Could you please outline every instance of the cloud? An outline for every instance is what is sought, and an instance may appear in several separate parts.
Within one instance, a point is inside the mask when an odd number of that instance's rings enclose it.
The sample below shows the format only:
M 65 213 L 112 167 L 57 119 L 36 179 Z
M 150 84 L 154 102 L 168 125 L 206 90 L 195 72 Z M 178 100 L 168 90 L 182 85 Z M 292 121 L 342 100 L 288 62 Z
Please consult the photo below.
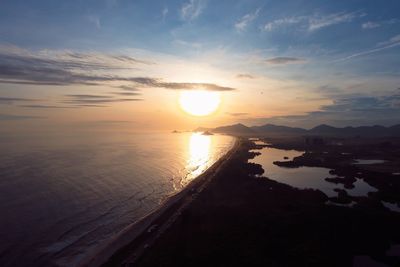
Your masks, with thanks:
M 110 107 L 106 105 L 90 104 L 79 104 L 75 103 L 74 107 L 80 107 L 95 108 L 99 108 Z
M 133 86 L 123 85 L 115 87 L 118 88 L 119 88 L 126 91 L 140 91 L 139 89 Z
M 263 28 L 265 31 L 272 31 L 276 29 L 281 27 L 299 23 L 305 20 L 308 17 L 303 16 L 299 16 L 297 17 L 290 17 L 278 19 L 273 21 L 266 24 L 265 25 Z
M 185 90 L 200 89 L 214 91 L 231 91 L 236 89 L 215 84 L 205 83 L 187 83 L 165 82 L 158 78 L 146 77 L 137 77 L 121 76 L 108 72 L 114 68 L 120 69 L 125 66 L 129 66 L 141 64 L 151 64 L 146 61 L 138 60 L 128 56 L 120 55 L 115 56 L 96 54 L 69 53 L 59 54 L 50 51 L 46 53 L 31 55 L 33 54 L 25 52 L 17 54 L 15 53 L 3 54 L 0 48 L 0 83 L 40 85 L 50 85 L 61 86 L 78 84 L 81 85 L 101 85 L 112 86 L 108 83 L 115 82 L 130 82 L 140 86 L 171 89 L 178 90 Z M 120 88 L 126 90 L 135 90 L 136 88 L 121 84 Z
M 126 96 L 134 96 L 141 95 L 141 93 L 131 92 L 113 92 L 111 93 L 115 95 Z
M 396 109 L 400 108 L 398 104 L 400 103 L 400 94 L 393 94 L 393 95 L 373 97 L 371 96 L 367 96 L 348 98 L 343 98 L 334 100 L 333 105 L 322 106 L 322 110 L 329 111 L 354 111 L 356 110 L 361 111 L 365 110 L 370 111 L 375 110 Z
M 325 27 L 342 23 L 349 22 L 350 22 L 357 18 L 363 17 L 367 14 L 356 11 L 358 12 L 342 12 L 326 15 L 325 16 L 321 15 L 314 16 L 309 19 L 309 28 L 308 26 L 309 31 L 315 31 Z
M 196 42 L 189 42 L 182 40 L 176 39 L 178 40 L 174 40 L 173 43 L 180 46 L 187 47 L 194 49 L 200 49 L 204 46 L 200 43 Z
M 236 78 L 243 79 L 255 79 L 256 77 L 250 74 L 238 74 L 237 73 Z
M 162 11 L 162 20 L 165 21 L 167 15 L 169 11 L 170 10 L 166 7 L 164 7 Z
M 400 42 L 400 34 L 395 36 L 394 36 L 388 40 L 383 42 L 378 43 L 378 46 L 385 46 L 395 44 Z
M 362 28 L 365 29 L 372 29 L 380 27 L 381 25 L 380 23 L 368 21 L 368 22 L 362 24 Z
M 37 119 L 41 119 L 46 118 L 41 116 L 22 115 L 20 115 L 4 114 L 0 114 L 0 121 L 15 121 L 22 120 Z
M 313 127 L 319 124 L 328 124 L 342 127 L 351 125 L 356 126 L 377 124 L 382 125 L 393 125 L 399 123 L 400 113 L 400 93 L 395 93 L 383 96 L 367 96 L 342 98 L 334 99 L 332 104 L 323 106 L 317 111 L 313 111 L 303 115 L 296 115 L 280 116 L 254 120 L 254 122 L 261 123 L 270 123 L 304 127 Z
M 144 99 L 73 99 L 75 100 L 64 101 L 64 103 L 81 104 L 98 104 L 103 103 L 103 104 L 107 103 L 120 102 L 128 102 L 137 101 L 141 101 Z
M 272 65 L 284 65 L 288 64 L 305 63 L 306 61 L 306 60 L 301 58 L 291 57 L 273 57 L 275 58 L 266 59 L 265 62 Z
M 127 55 L 110 54 L 100 53 L 83 53 L 67 51 L 61 51 L 43 50 L 35 53 L 15 47 L 9 46 L 0 46 L 0 61 L 4 64 L 23 65 L 34 64 L 34 66 L 60 68 L 70 70 L 118 70 L 132 69 L 142 64 L 147 65 L 151 65 L 155 63 L 149 61 L 137 59 Z
M 15 102 L 24 102 L 37 101 L 33 99 L 22 98 L 16 97 L 0 97 L 0 105 L 3 104 L 10 105 L 8 104 L 13 104 Z
M 184 3 L 182 6 L 180 11 L 182 20 L 187 21 L 191 21 L 195 19 L 200 16 L 201 12 L 202 13 L 206 6 L 206 4 L 205 0 L 189 0 L 189 2 Z
M 87 20 L 94 25 L 95 25 L 96 28 L 99 29 L 101 28 L 101 24 L 100 17 L 95 15 L 89 15 L 85 17 L 87 18 Z
M 72 94 L 68 95 L 64 95 L 71 98 L 82 99 L 108 99 L 112 98 L 111 96 L 95 95 L 79 94 Z
M 317 91 L 320 95 L 324 96 L 326 96 L 321 98 L 327 99 L 325 97 L 334 97 L 341 94 L 345 91 L 348 91 L 358 87 L 355 87 L 357 86 L 351 87 L 351 86 L 344 89 L 346 90 L 341 89 L 340 87 L 328 84 L 323 85 L 319 86 L 314 90 Z
M 236 112 L 230 113 L 232 112 L 226 112 L 226 114 L 227 114 L 234 117 L 238 117 L 242 116 L 249 115 L 249 113 L 240 112 Z
M 95 124 L 125 124 L 134 123 L 134 121 L 115 120 L 99 120 L 95 121 L 88 121 L 84 123 Z
M 257 18 L 260 11 L 260 8 L 259 8 L 252 13 L 249 13 L 245 15 L 235 23 L 235 29 L 240 32 L 244 31 L 252 21 L 253 21 Z
M 44 85 L 60 85 L 79 84 L 94 85 L 100 82 L 124 80 L 130 79 L 122 79 L 114 75 L 103 73 L 115 70 L 121 70 L 132 69 L 141 64 L 151 64 L 151 63 L 124 55 L 111 55 L 91 53 L 86 54 L 80 53 L 44 51 L 34 54 L 28 51 L 16 52 L 9 50 L 0 47 L 0 83 L 7 83 L 33 84 Z M 102 73 L 101 76 L 93 73 Z
M 362 24 L 361 27 L 364 29 L 372 29 L 380 27 L 384 25 L 389 25 L 393 24 L 398 23 L 400 22 L 400 20 L 395 18 L 390 19 L 381 21 L 373 22 L 375 21 L 369 21 Z
M 153 84 L 153 86 L 158 87 L 175 90 L 197 90 L 218 91 L 233 91 L 237 89 L 230 87 L 228 87 L 220 86 L 215 84 L 205 83 L 168 83 L 158 82 L 160 83 Z
M 377 48 L 375 48 L 368 50 L 352 54 L 343 58 L 338 59 L 333 62 L 337 62 L 344 61 L 351 59 L 375 53 L 388 49 L 400 46 L 400 35 L 397 35 L 388 40 L 380 43 L 378 43 Z
M 285 27 L 294 25 L 299 27 L 307 31 L 312 32 L 319 30 L 323 28 L 342 23 L 351 22 L 358 18 L 364 17 L 367 14 L 357 11 L 355 12 L 341 12 L 329 14 L 315 14 L 307 16 L 295 16 L 277 19 L 268 23 L 264 25 L 263 30 L 266 31 L 272 31 L 282 27 Z
M 60 109 L 71 108 L 75 108 L 71 106 L 64 106 L 48 105 L 19 105 L 19 107 L 31 108 L 38 109 Z
M 141 101 L 144 99 L 132 98 L 115 98 L 111 96 L 97 95 L 91 95 L 77 94 L 75 95 L 65 95 L 66 98 L 67 96 L 67 100 L 62 101 L 62 103 L 67 104 L 75 104 L 83 106 L 91 107 L 95 107 L 93 106 L 94 104 L 97 108 L 99 104 L 103 104 L 103 105 L 112 103 L 121 102 L 128 102 Z

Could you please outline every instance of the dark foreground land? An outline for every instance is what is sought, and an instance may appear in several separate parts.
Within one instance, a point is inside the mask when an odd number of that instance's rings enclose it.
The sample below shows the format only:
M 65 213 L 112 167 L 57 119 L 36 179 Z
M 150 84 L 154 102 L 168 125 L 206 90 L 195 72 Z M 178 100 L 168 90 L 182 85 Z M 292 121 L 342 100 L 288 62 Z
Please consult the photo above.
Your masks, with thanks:
M 180 215 L 143 254 L 132 266 L 323 266 L 353 266 L 354 261 L 356 266 L 400 266 L 399 252 L 394 249 L 393 245 L 400 244 L 400 213 L 392 212 L 381 205 L 381 199 L 398 201 L 400 194 L 399 178 L 389 175 L 383 177 L 390 180 L 391 186 L 378 180 L 381 170 L 363 170 L 364 179 L 369 179 L 380 191 L 368 197 L 349 200 L 346 195 L 341 194 L 341 198 L 329 200 L 322 192 L 315 190 L 300 190 L 257 175 L 263 173 L 261 166 L 247 162 L 257 154 L 249 150 L 256 148 L 252 142 L 242 140 L 237 151 L 202 192 L 182 211 Z M 339 180 L 351 187 L 350 177 L 361 171 L 349 165 L 351 157 L 340 161 L 337 148 L 330 152 L 317 149 L 315 153 L 293 161 L 289 167 L 308 166 L 323 166 L 330 167 L 343 174 L 345 181 Z M 128 250 L 110 260 L 105 266 L 120 266 L 129 254 Z M 338 203 L 356 203 L 351 207 L 325 204 L 332 201 Z M 386 265 L 369 265 L 375 262 Z M 297 146 L 286 144 L 287 148 Z M 283 142 L 276 146 L 286 146 Z M 321 161 L 322 154 L 326 157 Z M 329 154 L 334 158 L 327 158 Z

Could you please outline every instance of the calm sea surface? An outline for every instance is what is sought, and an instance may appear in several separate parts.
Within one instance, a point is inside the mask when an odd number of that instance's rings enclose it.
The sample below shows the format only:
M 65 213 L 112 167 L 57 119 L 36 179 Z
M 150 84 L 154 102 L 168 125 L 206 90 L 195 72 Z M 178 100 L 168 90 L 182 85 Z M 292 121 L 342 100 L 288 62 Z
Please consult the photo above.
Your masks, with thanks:
M 14 137 L 0 137 L 0 266 L 75 266 L 85 256 L 95 251 L 97 247 L 105 242 L 131 223 L 137 220 L 159 206 L 162 200 L 183 188 L 189 182 L 203 172 L 230 149 L 235 141 L 232 137 L 218 135 L 208 136 L 191 133 L 169 134 L 114 134 L 88 134 Z

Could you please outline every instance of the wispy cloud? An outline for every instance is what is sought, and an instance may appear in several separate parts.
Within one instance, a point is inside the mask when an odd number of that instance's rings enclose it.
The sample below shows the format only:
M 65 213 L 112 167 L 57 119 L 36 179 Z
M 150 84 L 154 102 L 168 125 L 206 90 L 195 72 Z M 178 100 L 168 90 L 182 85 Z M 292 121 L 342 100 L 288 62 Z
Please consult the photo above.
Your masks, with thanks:
M 272 123 L 284 125 L 313 127 L 319 124 L 330 124 L 336 126 L 349 126 L 372 125 L 376 124 L 385 125 L 393 125 L 399 123 L 400 111 L 400 94 L 395 93 L 384 96 L 358 96 L 345 98 L 345 97 L 334 99 L 332 104 L 323 106 L 319 110 L 310 112 L 304 115 L 297 115 L 279 116 L 268 118 L 258 119 L 258 123 Z
M 275 20 L 266 24 L 265 25 L 263 28 L 265 31 L 272 31 L 278 28 L 283 27 L 290 25 L 294 25 L 299 23 L 302 22 L 308 18 L 304 16 L 296 16 L 294 17 L 288 17 Z
M 119 70 L 131 70 L 136 68 L 140 65 L 152 64 L 152 63 L 125 55 L 111 55 L 95 53 L 78 53 L 66 51 L 41 51 L 33 53 L 29 51 L 6 47 L 0 47 L 0 82 L 5 83 L 37 84 L 52 85 L 85 84 L 94 84 L 101 81 L 116 80 L 113 76 L 104 74 L 101 76 L 93 74 L 94 72 L 101 73 Z
M 97 95 L 78 94 L 73 94 L 71 95 L 65 95 L 65 96 L 78 99 L 108 99 L 112 98 L 111 96 Z
M 137 91 L 141 91 L 139 89 L 134 86 L 125 85 L 122 85 L 118 86 L 115 88 L 119 88 L 126 91 L 131 91 L 133 92 Z
M 125 124 L 134 123 L 134 121 L 117 120 L 99 120 L 95 121 L 88 121 L 84 123 L 93 124 Z
M 400 22 L 400 20 L 395 18 L 393 18 L 391 19 L 379 21 L 369 21 L 361 24 L 361 27 L 366 30 L 371 29 L 377 28 L 382 26 L 385 25 L 389 25 L 393 24 L 398 23 Z
M 65 104 L 70 104 L 79 106 L 92 107 L 103 107 L 107 104 L 109 104 L 119 102 L 130 102 L 141 101 L 144 99 L 132 98 L 115 98 L 111 96 L 99 95 L 90 95 L 80 94 L 76 94 L 74 95 L 66 95 L 64 96 L 68 98 L 65 100 L 61 102 Z
M 389 40 L 378 43 L 378 46 L 385 46 L 395 44 L 400 42 L 400 34 L 399 34 L 395 36 L 394 36 L 391 38 Z
M 142 94 L 140 93 L 132 92 L 128 92 L 125 91 L 121 92 L 113 92 L 111 93 L 115 95 L 126 96 L 137 96 Z
M 215 84 L 205 83 L 173 83 L 163 82 L 159 82 L 151 85 L 158 87 L 175 90 L 198 90 L 219 91 L 233 91 L 237 89 L 230 87 L 226 87 Z
M 264 31 L 272 31 L 282 27 L 296 26 L 307 31 L 312 32 L 319 30 L 323 28 L 342 23 L 351 22 L 358 18 L 364 17 L 366 14 L 359 11 L 353 12 L 341 12 L 329 14 L 315 14 L 307 16 L 295 16 L 277 19 L 273 21 L 266 23 L 263 28 Z
M 184 3 L 181 8 L 180 12 L 182 20 L 187 21 L 191 21 L 195 19 L 201 15 L 206 6 L 206 1 L 204 0 L 189 0 L 189 2 Z
M 94 25 L 95 25 L 96 28 L 99 29 L 101 28 L 101 24 L 100 17 L 96 15 L 87 15 L 86 17 L 88 21 Z
M 214 91 L 232 91 L 236 89 L 209 83 L 188 83 L 166 82 L 159 78 L 123 76 L 113 70 L 122 66 L 135 66 L 143 64 L 147 64 L 147 61 L 139 60 L 123 55 L 111 56 L 98 54 L 93 58 L 92 54 L 65 53 L 60 55 L 52 52 L 36 54 L 26 53 L 13 53 L 5 54 L 0 51 L 0 83 L 22 84 L 43 85 L 56 85 L 61 86 L 78 84 L 83 85 L 99 85 L 115 87 L 115 83 L 124 83 L 128 82 L 140 87 L 146 87 L 163 88 L 177 90 L 187 90 L 200 89 Z M 121 89 L 133 91 L 137 89 L 130 86 L 122 85 Z M 104 58 L 110 59 L 108 61 L 99 61 Z
M 352 54 L 343 58 L 338 59 L 333 62 L 337 62 L 344 61 L 351 59 L 375 53 L 388 49 L 400 46 L 400 35 L 397 35 L 386 41 L 382 42 L 381 42 L 377 45 L 378 47 L 368 50 Z
M 19 107 L 31 108 L 36 109 L 64 109 L 73 108 L 75 107 L 69 106 L 64 106 L 48 105 L 19 105 Z
M 255 20 L 258 16 L 260 11 L 260 8 L 258 8 L 258 9 L 251 13 L 249 13 L 245 15 L 234 24 L 236 25 L 234 25 L 237 31 L 241 32 L 245 30 L 251 22 Z
M 202 48 L 204 46 L 200 43 L 196 42 L 190 42 L 178 39 L 176 40 L 174 40 L 173 43 L 178 45 L 180 46 L 187 47 L 193 49 L 197 49 L 197 50 Z
M 14 103 L 15 102 L 26 102 L 35 101 L 37 100 L 25 98 L 13 97 L 0 97 L 0 105 L 3 104 L 9 105 Z
M 241 112 L 226 112 L 226 114 L 227 114 L 234 117 L 239 117 L 247 115 L 249 115 L 249 113 Z
M 369 21 L 362 24 L 362 26 L 363 29 L 372 29 L 377 28 L 381 26 L 381 24 L 377 22 L 373 22 Z
M 22 120 L 37 119 L 41 119 L 46 118 L 41 116 L 22 115 L 20 115 L 4 114 L 0 114 L 0 121 L 13 121 Z
M 144 99 L 85 99 L 77 98 L 79 99 L 75 99 L 63 101 L 63 103 L 70 104 L 103 104 L 119 102 L 130 102 L 137 101 L 141 101 Z
M 277 65 L 295 64 L 302 63 L 306 63 L 306 60 L 301 58 L 291 57 L 273 57 L 275 58 L 270 58 L 265 60 L 268 64 Z
M 309 19 L 309 28 L 308 26 L 309 31 L 315 31 L 325 27 L 342 23 L 349 22 L 350 22 L 357 18 L 364 17 L 366 14 L 358 11 L 356 12 L 342 12 L 326 15 L 318 15 L 314 16 Z
M 161 13 L 162 15 L 162 19 L 164 22 L 166 18 L 169 12 L 169 11 L 168 7 L 164 7 Z
M 256 77 L 250 74 L 238 74 L 237 73 L 236 78 L 243 79 L 255 79 Z

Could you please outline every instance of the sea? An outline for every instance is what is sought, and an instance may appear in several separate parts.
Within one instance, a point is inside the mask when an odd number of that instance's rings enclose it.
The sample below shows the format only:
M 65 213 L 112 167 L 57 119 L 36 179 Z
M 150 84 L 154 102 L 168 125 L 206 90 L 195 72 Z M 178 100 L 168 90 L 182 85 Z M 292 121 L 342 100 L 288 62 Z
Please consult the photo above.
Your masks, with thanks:
M 75 134 L 49 133 L 42 135 L 0 136 L 0 266 L 79 266 L 83 259 L 94 252 L 121 231 L 147 214 L 160 207 L 165 199 L 181 190 L 231 149 L 235 138 L 222 135 L 203 135 L 199 133 L 122 133 L 108 132 L 98 133 L 88 132 Z

